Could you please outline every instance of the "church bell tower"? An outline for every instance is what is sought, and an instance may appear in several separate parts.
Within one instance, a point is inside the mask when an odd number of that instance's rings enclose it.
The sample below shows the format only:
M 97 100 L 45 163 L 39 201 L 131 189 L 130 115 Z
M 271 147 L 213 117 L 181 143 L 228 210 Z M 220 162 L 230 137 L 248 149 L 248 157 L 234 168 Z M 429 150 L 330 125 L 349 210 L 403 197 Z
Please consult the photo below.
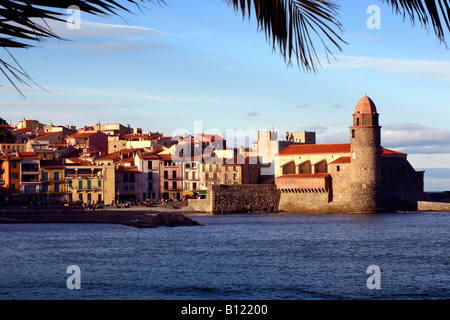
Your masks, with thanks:
M 351 212 L 370 213 L 379 211 L 380 200 L 379 197 L 380 192 L 379 187 L 381 180 L 381 128 L 379 125 L 379 117 L 374 102 L 366 95 L 358 102 L 353 115 L 353 126 L 350 127 L 351 141 Z

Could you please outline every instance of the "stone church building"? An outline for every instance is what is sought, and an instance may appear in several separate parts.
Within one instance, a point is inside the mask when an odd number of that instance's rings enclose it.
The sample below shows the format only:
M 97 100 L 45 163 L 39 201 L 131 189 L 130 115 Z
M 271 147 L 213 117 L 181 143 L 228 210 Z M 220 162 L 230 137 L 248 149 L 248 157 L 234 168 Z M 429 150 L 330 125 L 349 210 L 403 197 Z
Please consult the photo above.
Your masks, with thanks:
M 279 152 L 279 164 L 275 179 L 276 186 L 281 192 L 279 210 L 289 212 L 380 212 L 398 209 L 399 200 L 415 200 L 422 196 L 424 191 L 424 172 L 416 172 L 408 161 L 406 154 L 381 147 L 381 127 L 379 123 L 379 115 L 373 101 L 365 95 L 357 104 L 353 116 L 353 122 L 350 128 L 350 143 L 336 144 L 292 145 Z

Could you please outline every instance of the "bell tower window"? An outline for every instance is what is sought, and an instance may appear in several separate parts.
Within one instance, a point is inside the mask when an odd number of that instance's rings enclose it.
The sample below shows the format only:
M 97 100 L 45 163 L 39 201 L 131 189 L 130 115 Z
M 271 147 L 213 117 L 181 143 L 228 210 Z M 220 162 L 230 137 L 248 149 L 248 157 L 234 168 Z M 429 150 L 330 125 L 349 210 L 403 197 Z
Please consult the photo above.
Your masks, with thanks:
M 360 118 L 357 118 L 356 121 L 356 126 L 359 126 L 360 124 Z
M 353 128 L 352 133 L 352 138 L 355 138 L 355 131 Z

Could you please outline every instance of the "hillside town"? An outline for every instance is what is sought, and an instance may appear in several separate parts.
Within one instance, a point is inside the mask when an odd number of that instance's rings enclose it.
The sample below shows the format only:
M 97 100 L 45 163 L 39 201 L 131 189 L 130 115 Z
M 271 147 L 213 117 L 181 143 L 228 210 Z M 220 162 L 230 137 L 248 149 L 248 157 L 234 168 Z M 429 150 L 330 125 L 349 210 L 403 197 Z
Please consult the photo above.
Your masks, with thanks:
M 242 146 L 229 148 L 225 139 L 219 135 L 203 134 L 176 136 L 165 136 L 159 132 L 144 132 L 140 129 L 118 123 L 100 124 L 81 127 L 42 124 L 38 120 L 23 119 L 16 124 L 9 124 L 3 121 L 0 145 L 0 204 L 44 204 L 127 205 L 148 204 L 197 198 L 204 198 L 210 185 L 217 184 L 227 185 L 273 183 L 275 170 L 272 166 L 273 156 L 281 149 L 293 144 L 315 143 L 315 132 L 286 133 L 286 140 L 278 140 L 278 133 L 273 131 L 258 132 L 258 140 L 249 147 Z M 258 144 L 261 150 L 263 143 L 266 151 L 262 157 L 258 153 Z

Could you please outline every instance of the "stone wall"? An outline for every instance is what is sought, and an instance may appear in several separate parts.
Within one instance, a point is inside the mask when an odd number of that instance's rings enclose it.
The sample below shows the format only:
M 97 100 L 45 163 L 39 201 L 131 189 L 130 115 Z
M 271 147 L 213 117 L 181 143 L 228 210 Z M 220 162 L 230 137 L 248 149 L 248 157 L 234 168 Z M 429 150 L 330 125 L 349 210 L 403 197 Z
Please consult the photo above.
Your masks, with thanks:
M 211 191 L 212 213 L 219 213 L 260 212 L 277 212 L 280 198 L 280 192 L 274 184 L 249 184 L 247 185 L 213 185 L 207 192 Z
M 199 200 L 195 199 L 188 202 L 190 208 L 196 211 L 205 212 L 216 214 L 229 213 L 248 213 L 277 212 L 280 199 L 280 191 L 272 184 L 250 184 L 248 185 L 213 185 L 209 187 L 206 199 Z
M 282 192 L 280 199 L 279 210 L 281 211 L 293 213 L 319 213 L 330 212 L 332 211 L 331 207 L 333 206 L 329 203 L 329 192 L 321 192 L 315 193 L 316 192 L 301 193 L 288 193 Z

